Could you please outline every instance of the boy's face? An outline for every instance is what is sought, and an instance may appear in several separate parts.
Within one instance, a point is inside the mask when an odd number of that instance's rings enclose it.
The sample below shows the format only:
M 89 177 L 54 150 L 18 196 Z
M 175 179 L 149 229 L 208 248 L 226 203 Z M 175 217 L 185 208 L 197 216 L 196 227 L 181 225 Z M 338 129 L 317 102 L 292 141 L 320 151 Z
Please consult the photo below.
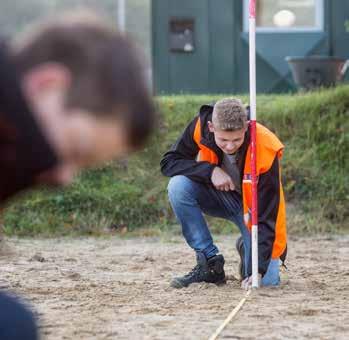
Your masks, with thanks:
M 213 133 L 214 135 L 215 141 L 217 145 L 224 153 L 229 154 L 234 154 L 241 146 L 243 144 L 247 127 L 242 128 L 241 130 L 231 131 L 225 131 L 215 128 L 213 123 L 212 122 L 208 122 L 209 131 Z

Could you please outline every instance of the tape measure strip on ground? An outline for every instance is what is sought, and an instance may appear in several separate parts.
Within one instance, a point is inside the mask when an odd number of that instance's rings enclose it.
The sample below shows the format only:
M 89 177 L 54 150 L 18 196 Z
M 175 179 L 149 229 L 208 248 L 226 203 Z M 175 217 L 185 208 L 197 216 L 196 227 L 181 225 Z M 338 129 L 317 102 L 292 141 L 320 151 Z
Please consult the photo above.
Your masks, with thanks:
M 244 298 L 243 297 L 237 306 L 236 306 L 224 321 L 217 329 L 213 335 L 208 339 L 211 340 L 216 340 L 217 338 L 224 329 L 229 323 L 236 315 L 239 311 L 247 299 L 250 294 L 251 294 L 251 290 L 248 290 Z

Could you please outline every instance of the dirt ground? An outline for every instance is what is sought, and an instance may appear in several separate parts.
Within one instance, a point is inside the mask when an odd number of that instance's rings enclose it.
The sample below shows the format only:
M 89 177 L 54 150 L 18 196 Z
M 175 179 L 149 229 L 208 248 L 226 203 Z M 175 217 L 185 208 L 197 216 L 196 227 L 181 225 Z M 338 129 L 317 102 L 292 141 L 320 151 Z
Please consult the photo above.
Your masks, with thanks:
M 244 295 L 234 277 L 237 273 L 238 257 L 234 249 L 234 236 L 219 236 L 217 243 L 226 259 L 226 272 L 231 278 L 225 286 L 218 287 L 210 284 L 196 284 L 186 289 L 176 290 L 169 288 L 169 281 L 174 275 L 184 273 L 194 265 L 194 255 L 179 237 L 163 239 L 121 239 L 117 238 L 99 239 L 64 239 L 44 240 L 8 239 L 0 257 L 0 288 L 13 291 L 22 296 L 34 309 L 39 319 L 42 339 L 208 339 Z M 303 238 L 290 238 L 289 245 L 288 272 L 283 274 L 283 283 L 278 289 L 264 288 L 254 292 L 238 315 L 222 334 L 221 339 L 349 339 L 349 236 Z

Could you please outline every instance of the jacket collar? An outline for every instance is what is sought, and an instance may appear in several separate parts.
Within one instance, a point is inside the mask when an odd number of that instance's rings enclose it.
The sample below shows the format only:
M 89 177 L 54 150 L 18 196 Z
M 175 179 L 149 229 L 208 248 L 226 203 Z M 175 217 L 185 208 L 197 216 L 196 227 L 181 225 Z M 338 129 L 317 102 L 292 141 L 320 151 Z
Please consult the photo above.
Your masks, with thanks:
M 201 106 L 199 113 L 200 120 L 201 126 L 201 143 L 208 147 L 209 147 L 215 151 L 218 151 L 215 149 L 218 149 L 221 153 L 221 151 L 217 146 L 214 140 L 214 134 L 208 130 L 208 122 L 213 120 L 212 119 L 212 115 L 214 104 L 213 102 L 212 104 L 208 104 Z

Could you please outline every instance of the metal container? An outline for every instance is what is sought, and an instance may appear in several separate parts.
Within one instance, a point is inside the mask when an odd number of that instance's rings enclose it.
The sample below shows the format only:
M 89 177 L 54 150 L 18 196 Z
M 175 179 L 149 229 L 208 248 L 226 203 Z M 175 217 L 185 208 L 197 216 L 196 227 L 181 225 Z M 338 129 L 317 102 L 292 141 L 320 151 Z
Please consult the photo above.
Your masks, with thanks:
M 348 60 L 340 58 L 325 56 L 310 56 L 306 57 L 285 57 L 291 69 L 294 81 L 299 88 L 306 90 L 311 90 L 320 87 L 330 87 L 335 85 L 342 80 L 348 66 Z

